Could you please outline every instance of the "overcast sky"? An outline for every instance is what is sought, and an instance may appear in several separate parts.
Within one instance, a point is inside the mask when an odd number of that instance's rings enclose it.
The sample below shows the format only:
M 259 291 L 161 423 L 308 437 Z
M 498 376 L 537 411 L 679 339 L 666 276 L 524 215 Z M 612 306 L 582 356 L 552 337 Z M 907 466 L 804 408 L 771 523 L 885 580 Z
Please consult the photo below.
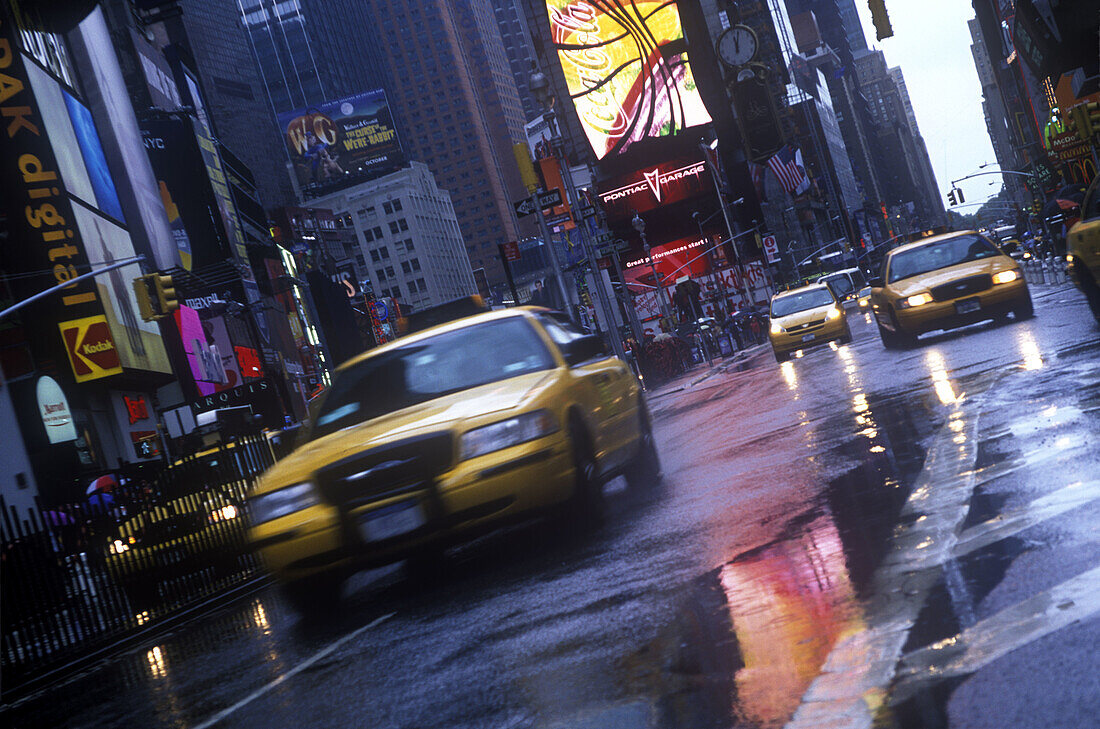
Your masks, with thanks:
M 883 51 L 888 64 L 902 69 L 921 133 L 925 140 L 944 205 L 951 181 L 976 171 L 981 163 L 996 161 L 983 117 L 981 89 L 970 48 L 972 42 L 967 22 L 975 13 L 968 0 L 885 0 L 895 35 L 882 41 L 876 40 L 867 0 L 855 0 L 869 45 Z M 989 175 L 960 183 L 968 203 L 983 201 L 1000 190 L 1001 177 Z M 974 213 L 977 206 L 959 208 L 961 213 Z

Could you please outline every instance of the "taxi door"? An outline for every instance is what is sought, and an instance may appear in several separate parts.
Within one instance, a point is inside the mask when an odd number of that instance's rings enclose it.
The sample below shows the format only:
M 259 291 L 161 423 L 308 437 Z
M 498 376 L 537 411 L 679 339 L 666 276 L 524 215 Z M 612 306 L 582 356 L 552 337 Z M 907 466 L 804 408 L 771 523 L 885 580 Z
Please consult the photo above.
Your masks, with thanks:
M 1100 321 L 1100 242 L 1100 187 L 1097 179 L 1091 186 L 1084 199 L 1081 211 L 1081 220 L 1072 228 L 1067 237 L 1067 252 L 1073 255 L 1072 272 L 1076 282 L 1088 299 L 1094 315 Z
M 576 379 L 577 399 L 585 406 L 593 420 L 596 432 L 590 433 L 601 469 L 607 470 L 621 464 L 621 459 L 625 457 L 626 446 L 635 436 L 637 416 L 633 417 L 631 380 L 632 374 L 624 362 L 611 355 L 594 357 L 571 367 L 571 371 Z M 547 314 L 539 314 L 539 319 L 550 338 L 561 347 L 567 347 L 569 343 L 587 335 L 566 319 Z

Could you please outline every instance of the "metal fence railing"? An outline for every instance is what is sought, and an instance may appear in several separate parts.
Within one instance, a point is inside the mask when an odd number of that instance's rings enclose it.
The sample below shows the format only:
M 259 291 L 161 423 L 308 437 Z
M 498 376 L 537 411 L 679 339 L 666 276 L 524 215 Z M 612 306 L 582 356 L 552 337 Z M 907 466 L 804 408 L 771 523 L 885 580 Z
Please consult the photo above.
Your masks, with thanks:
M 255 577 L 260 565 L 246 545 L 247 521 L 245 496 L 252 483 L 275 459 L 266 438 L 254 435 L 181 459 L 163 472 L 154 483 L 140 490 L 122 485 L 105 498 L 82 503 L 19 510 L 0 499 L 0 593 L 4 597 L 0 615 L 0 687 L 5 695 L 48 673 L 87 656 L 178 611 Z

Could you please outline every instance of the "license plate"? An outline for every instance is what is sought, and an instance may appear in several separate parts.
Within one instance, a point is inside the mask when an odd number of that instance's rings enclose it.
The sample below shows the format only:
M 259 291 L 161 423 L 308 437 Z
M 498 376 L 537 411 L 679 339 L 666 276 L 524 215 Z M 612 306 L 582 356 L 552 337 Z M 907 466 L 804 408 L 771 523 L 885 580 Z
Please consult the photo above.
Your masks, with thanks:
M 816 335 L 814 334 L 809 334 L 802 336 L 801 341 L 806 342 L 808 342 L 814 340 Z
M 958 314 L 964 314 L 974 312 L 980 310 L 980 301 L 976 299 L 971 300 L 961 301 L 956 303 L 956 310 Z
M 411 532 L 421 527 L 425 522 L 421 507 L 413 500 L 370 511 L 362 517 L 359 526 L 360 534 L 365 541 L 380 541 Z

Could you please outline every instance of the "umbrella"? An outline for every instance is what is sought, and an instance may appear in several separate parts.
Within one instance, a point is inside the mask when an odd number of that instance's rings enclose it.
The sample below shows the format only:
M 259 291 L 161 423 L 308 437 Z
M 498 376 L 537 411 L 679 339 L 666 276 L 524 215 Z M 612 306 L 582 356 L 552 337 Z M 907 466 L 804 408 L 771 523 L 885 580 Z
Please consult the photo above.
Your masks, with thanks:
M 104 512 L 115 505 L 115 499 L 111 494 L 102 492 L 91 495 L 87 500 L 89 511 L 95 513 L 100 512 Z
M 111 492 L 118 484 L 113 475 L 105 475 L 99 477 L 91 482 L 86 491 L 87 495 L 95 494 L 101 492 Z

